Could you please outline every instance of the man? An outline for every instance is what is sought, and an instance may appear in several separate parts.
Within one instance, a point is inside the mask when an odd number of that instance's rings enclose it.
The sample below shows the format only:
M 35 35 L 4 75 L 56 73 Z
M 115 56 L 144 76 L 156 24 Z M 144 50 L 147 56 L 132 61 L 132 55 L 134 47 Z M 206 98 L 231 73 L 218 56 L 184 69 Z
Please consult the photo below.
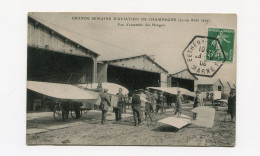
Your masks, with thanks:
M 123 113 L 126 113 L 126 107 L 128 104 L 128 109 L 129 107 L 129 98 L 128 94 L 125 94 L 125 100 L 124 104 Z
M 100 109 L 102 110 L 102 117 L 101 124 L 105 124 L 106 122 L 106 115 L 108 110 L 111 105 L 109 95 L 107 94 L 108 90 L 109 89 L 104 89 L 104 93 L 103 91 L 100 95 L 101 99 Z
M 199 106 L 200 106 L 201 101 L 199 100 L 201 100 L 200 97 L 200 92 L 198 89 L 196 92 L 196 96 L 195 96 L 193 108 L 195 108 Z M 193 113 L 193 119 L 195 120 L 197 116 L 197 113 Z
M 146 111 L 147 111 L 151 112 L 152 108 L 151 109 L 152 97 L 150 91 L 147 89 L 145 89 L 145 93 L 147 101 L 150 101 L 146 103 Z
M 103 92 L 102 83 L 98 83 L 96 90 L 97 91 L 101 93 Z
M 132 107 L 134 118 L 134 122 L 135 122 L 134 124 L 135 126 L 143 124 L 142 123 L 142 116 L 141 107 L 141 103 L 140 94 L 138 94 L 138 90 L 135 90 L 132 96 Z M 137 123 L 138 121 L 138 125 Z
M 122 93 L 123 89 L 121 88 L 119 88 L 119 93 L 115 94 L 118 96 L 118 104 L 116 108 L 114 108 L 116 121 L 121 121 L 122 117 L 122 111 L 124 106 L 125 98 L 125 97 Z
M 234 119 L 236 115 L 236 94 L 235 89 L 231 89 L 230 96 L 228 99 L 228 110 L 227 114 L 230 114 L 231 116 L 231 121 L 234 122 L 235 122 Z
M 146 100 L 149 101 L 145 103 L 145 121 L 147 119 L 147 115 L 151 116 L 150 115 L 150 113 L 152 109 L 151 106 L 152 98 L 148 89 L 145 89 Z
M 104 92 L 102 85 L 102 83 L 98 83 L 97 88 L 96 89 L 92 89 L 93 91 L 98 92 L 99 92 L 99 96 L 100 95 Z M 94 109 L 97 110 L 98 108 L 98 104 L 100 103 L 100 99 L 96 101 L 98 102 L 95 104 L 94 105 Z
M 166 100 L 165 96 L 164 96 L 162 91 L 160 91 L 158 97 L 157 101 L 156 114 L 157 114 L 160 109 L 161 113 L 162 114 L 163 114 L 164 108 L 164 104 Z
M 176 107 L 175 116 L 177 113 L 177 117 L 181 117 L 182 109 L 182 103 L 184 100 L 182 95 L 180 94 L 181 92 L 179 89 L 177 92 L 176 103 Z
M 155 92 L 152 94 L 153 104 L 152 102 L 153 112 L 155 111 L 157 107 L 157 103 L 158 97 L 157 91 L 153 91 Z
M 141 99 L 147 99 L 146 95 L 144 93 L 144 89 L 139 89 L 139 93 L 141 100 L 141 108 L 142 118 L 144 116 L 145 112 L 145 106 L 146 104 L 144 100 Z
M 166 96 L 166 102 L 168 107 L 171 107 L 171 97 L 172 99 L 171 94 L 167 93 Z
M 63 122 L 68 119 L 69 111 L 69 104 L 71 104 L 67 101 L 64 101 L 61 106 L 62 108 L 62 120 Z
M 73 107 L 76 115 L 76 119 L 80 118 L 81 117 L 80 106 L 82 106 L 82 103 L 78 102 L 73 102 Z

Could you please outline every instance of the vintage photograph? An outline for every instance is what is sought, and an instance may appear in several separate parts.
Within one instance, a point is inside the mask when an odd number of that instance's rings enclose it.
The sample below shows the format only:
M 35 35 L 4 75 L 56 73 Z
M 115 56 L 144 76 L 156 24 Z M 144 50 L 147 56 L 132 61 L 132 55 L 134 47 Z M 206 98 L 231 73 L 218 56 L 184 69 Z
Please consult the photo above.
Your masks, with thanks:
M 160 13 L 115 13 L 53 12 L 28 12 L 27 35 L 27 76 L 26 141 L 27 145 L 78 145 L 97 146 L 102 145 L 125 146 L 211 146 L 234 147 L 236 143 L 236 94 L 237 18 L 236 14 Z

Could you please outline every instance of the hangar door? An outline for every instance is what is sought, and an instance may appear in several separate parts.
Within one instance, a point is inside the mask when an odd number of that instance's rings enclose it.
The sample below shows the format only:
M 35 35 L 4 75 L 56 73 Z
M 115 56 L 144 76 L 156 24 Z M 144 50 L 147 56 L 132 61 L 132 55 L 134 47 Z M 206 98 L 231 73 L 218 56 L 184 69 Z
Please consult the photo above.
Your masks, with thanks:
M 194 90 L 194 80 L 191 80 L 179 78 L 172 78 L 172 82 L 170 83 L 172 83 L 172 87 L 179 87 L 183 88 L 188 89 L 188 90 L 193 92 Z
M 59 83 L 71 83 L 69 84 L 78 83 L 88 83 L 92 82 L 93 60 L 87 57 L 83 57 L 79 56 L 65 54 L 44 50 L 33 48 L 28 48 L 27 72 L 27 78 L 28 80 L 37 81 L 52 82 Z
M 145 71 L 132 69 L 108 65 L 107 74 L 107 81 L 110 82 L 119 84 L 125 87 L 129 90 L 130 95 L 132 94 L 135 89 L 139 89 L 153 86 L 154 87 L 159 87 L 160 85 L 160 73 L 152 72 Z

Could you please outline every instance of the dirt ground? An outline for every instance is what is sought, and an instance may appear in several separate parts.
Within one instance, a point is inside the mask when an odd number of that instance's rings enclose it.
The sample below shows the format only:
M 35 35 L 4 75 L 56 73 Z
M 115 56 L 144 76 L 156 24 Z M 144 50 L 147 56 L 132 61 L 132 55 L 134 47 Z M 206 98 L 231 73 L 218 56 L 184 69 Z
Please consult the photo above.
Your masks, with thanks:
M 227 117 L 227 122 L 223 122 L 226 111 L 216 111 L 214 126 L 213 128 L 204 128 L 191 124 L 179 130 L 169 126 L 159 123 L 154 127 L 149 127 L 144 125 L 136 127 L 134 125 L 133 117 L 124 118 L 119 124 L 114 121 L 108 121 L 106 125 L 100 125 L 101 113 L 97 112 L 90 115 L 85 115 L 80 119 L 76 120 L 70 119 L 65 122 L 55 121 L 52 116 L 38 119 L 28 120 L 27 123 L 27 128 L 42 128 L 53 125 L 59 125 L 77 122 L 81 122 L 75 126 L 63 128 L 35 134 L 27 134 L 27 144 L 30 145 L 81 145 L 147 145 L 174 146 L 235 146 L 235 123 L 230 122 L 230 116 Z M 157 119 L 161 119 L 173 115 L 173 112 L 167 112 L 163 115 L 157 115 Z M 186 115 L 192 116 L 190 109 L 185 109 L 182 113 Z

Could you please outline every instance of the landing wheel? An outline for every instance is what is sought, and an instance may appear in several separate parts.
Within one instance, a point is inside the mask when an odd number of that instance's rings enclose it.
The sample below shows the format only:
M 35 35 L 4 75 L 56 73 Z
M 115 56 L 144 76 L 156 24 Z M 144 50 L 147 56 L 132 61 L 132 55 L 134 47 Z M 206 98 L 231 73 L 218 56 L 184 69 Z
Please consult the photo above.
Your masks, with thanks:
M 75 107 L 73 107 L 70 112 L 72 118 L 75 119 L 76 119 L 76 111 Z M 83 109 L 79 108 L 79 115 L 78 117 L 79 119 L 82 115 L 82 110 Z

